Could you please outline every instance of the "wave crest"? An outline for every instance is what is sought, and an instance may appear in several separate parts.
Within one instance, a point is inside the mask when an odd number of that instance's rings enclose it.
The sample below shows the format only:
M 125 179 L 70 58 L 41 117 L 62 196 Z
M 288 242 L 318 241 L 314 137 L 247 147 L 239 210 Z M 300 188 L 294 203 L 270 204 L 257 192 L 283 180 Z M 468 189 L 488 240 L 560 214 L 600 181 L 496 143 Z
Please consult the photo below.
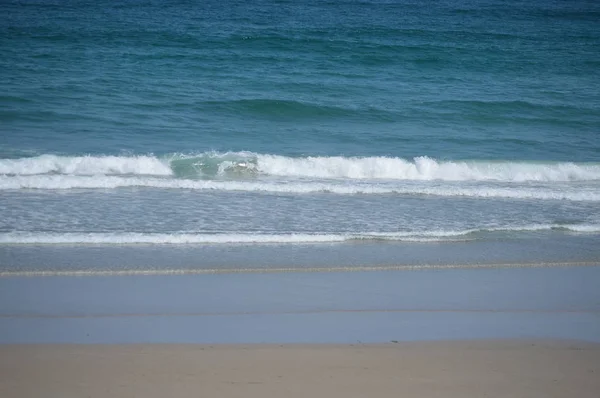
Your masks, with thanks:
M 555 181 L 596 180 L 600 179 L 600 165 L 593 165 L 569 163 L 544 163 L 508 162 L 461 161 L 440 161 L 425 156 L 417 157 L 410 161 L 401 158 L 383 157 L 318 157 L 292 158 L 274 155 L 258 155 L 258 171 L 266 174 L 280 176 L 331 178 L 408 180 L 477 181 L 509 181 L 513 182 L 536 181 Z
M 441 161 L 426 156 L 416 157 L 410 160 L 396 157 L 344 157 L 340 156 L 320 157 L 295 157 L 247 152 L 208 152 L 195 155 L 174 154 L 162 157 L 151 155 L 129 156 L 79 156 L 71 157 L 51 155 L 14 159 L 0 159 L 0 174 L 7 176 L 39 175 L 46 174 L 73 175 L 119 175 L 173 177 L 179 179 L 243 179 L 267 176 L 290 178 L 370 180 L 440 181 L 559 182 L 600 180 L 600 165 L 591 163 L 557 162 L 542 163 L 499 161 Z
M 169 176 L 173 174 L 169 164 L 164 162 L 153 156 L 148 155 L 134 156 L 79 156 L 71 157 L 46 154 L 35 157 L 12 159 L 0 159 L 0 174 L 11 175 L 63 174 L 68 175 L 154 175 Z

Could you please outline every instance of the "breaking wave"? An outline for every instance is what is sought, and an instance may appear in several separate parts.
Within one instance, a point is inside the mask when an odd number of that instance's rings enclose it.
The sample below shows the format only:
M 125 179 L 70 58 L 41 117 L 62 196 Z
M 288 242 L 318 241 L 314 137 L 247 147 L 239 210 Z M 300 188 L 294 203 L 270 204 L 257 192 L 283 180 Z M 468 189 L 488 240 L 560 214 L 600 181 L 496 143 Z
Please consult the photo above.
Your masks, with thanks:
M 11 159 L 0 159 L 0 174 L 6 176 L 51 175 L 88 176 L 149 176 L 182 179 L 244 179 L 268 176 L 288 178 L 382 180 L 450 181 L 549 182 L 588 181 L 600 180 L 600 164 L 593 163 L 555 162 L 544 163 L 497 161 L 443 161 L 423 156 L 410 159 L 391 157 L 294 157 L 246 152 L 208 152 L 194 155 L 173 154 L 160 157 L 152 155 L 128 156 L 60 156 L 47 154 L 34 157 Z
M 555 181 L 600 180 L 600 165 L 565 163 L 488 162 L 480 161 L 440 161 L 427 157 L 417 157 L 411 160 L 386 157 L 363 157 L 359 158 L 337 157 L 316 157 L 294 158 L 272 155 L 259 155 L 258 160 L 259 170 L 266 174 L 280 176 L 364 179 L 463 181 L 509 181 L 513 182 L 536 181 Z
M 51 155 L 43 155 L 35 157 L 12 159 L 0 159 L 0 174 L 9 175 L 28 175 L 51 174 L 76 175 L 148 175 L 169 176 L 173 173 L 168 163 L 164 162 L 153 156 L 80 156 L 70 157 Z

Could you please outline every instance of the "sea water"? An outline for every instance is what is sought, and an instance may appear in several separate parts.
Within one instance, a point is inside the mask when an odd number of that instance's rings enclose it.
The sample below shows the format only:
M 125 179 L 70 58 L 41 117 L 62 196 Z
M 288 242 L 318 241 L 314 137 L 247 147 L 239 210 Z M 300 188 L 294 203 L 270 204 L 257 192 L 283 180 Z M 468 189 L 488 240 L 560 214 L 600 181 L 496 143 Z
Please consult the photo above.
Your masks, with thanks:
M 518 262 L 537 249 L 536 261 L 555 259 L 597 261 L 600 256 L 600 3 L 593 1 L 459 1 L 259 0 L 151 1 L 7 0 L 0 4 L 0 260 L 3 273 L 23 269 L 67 269 L 137 267 L 192 267 L 258 264 L 331 265 L 447 262 L 448 252 L 460 261 Z

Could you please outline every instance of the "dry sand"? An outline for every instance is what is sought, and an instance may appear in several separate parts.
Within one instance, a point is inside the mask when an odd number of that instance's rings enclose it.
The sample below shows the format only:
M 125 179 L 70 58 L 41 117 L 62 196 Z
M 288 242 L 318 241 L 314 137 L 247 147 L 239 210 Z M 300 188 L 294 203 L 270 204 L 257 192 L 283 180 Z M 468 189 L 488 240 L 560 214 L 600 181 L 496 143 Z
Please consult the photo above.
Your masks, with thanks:
M 406 342 L 377 345 L 251 345 L 247 346 L 165 345 L 0 345 L 0 396 L 5 398 L 22 397 L 342 397 L 600 397 L 600 344 L 576 342 L 528 341 L 463 341 L 459 342 Z

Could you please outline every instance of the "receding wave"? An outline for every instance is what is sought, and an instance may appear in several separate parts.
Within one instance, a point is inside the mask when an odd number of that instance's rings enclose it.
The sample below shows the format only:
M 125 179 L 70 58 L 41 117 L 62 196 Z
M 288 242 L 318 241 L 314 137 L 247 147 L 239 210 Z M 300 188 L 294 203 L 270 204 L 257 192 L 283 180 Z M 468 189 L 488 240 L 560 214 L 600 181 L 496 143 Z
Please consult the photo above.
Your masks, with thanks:
M 498 232 L 531 232 L 556 230 L 579 233 L 600 233 L 600 225 L 576 225 L 548 224 L 546 225 L 531 225 L 502 228 L 491 228 L 471 229 L 454 231 L 450 230 L 441 230 L 394 232 L 374 232 L 327 234 L 315 234 L 299 233 L 280 234 L 198 233 L 137 233 L 133 232 L 121 233 L 53 233 L 31 232 L 13 232 L 0 234 L 0 244 L 115 244 L 119 245 L 138 244 L 269 244 L 273 243 L 288 244 L 331 243 L 354 241 L 387 241 L 410 242 L 432 242 L 477 239 L 478 234 Z
M 128 156 L 58 156 L 49 154 L 32 157 L 13 159 L 0 159 L 0 175 L 9 176 L 42 175 L 95 176 L 143 176 L 166 177 L 178 179 L 244 179 L 268 176 L 289 178 L 427 181 L 479 181 L 524 182 L 530 181 L 549 182 L 589 181 L 600 180 L 600 163 L 551 162 L 541 163 L 512 161 L 443 161 L 424 156 L 407 159 L 395 157 L 344 157 L 340 156 L 318 157 L 295 157 L 247 152 L 207 152 L 198 154 L 172 154 L 159 157 L 152 155 Z

